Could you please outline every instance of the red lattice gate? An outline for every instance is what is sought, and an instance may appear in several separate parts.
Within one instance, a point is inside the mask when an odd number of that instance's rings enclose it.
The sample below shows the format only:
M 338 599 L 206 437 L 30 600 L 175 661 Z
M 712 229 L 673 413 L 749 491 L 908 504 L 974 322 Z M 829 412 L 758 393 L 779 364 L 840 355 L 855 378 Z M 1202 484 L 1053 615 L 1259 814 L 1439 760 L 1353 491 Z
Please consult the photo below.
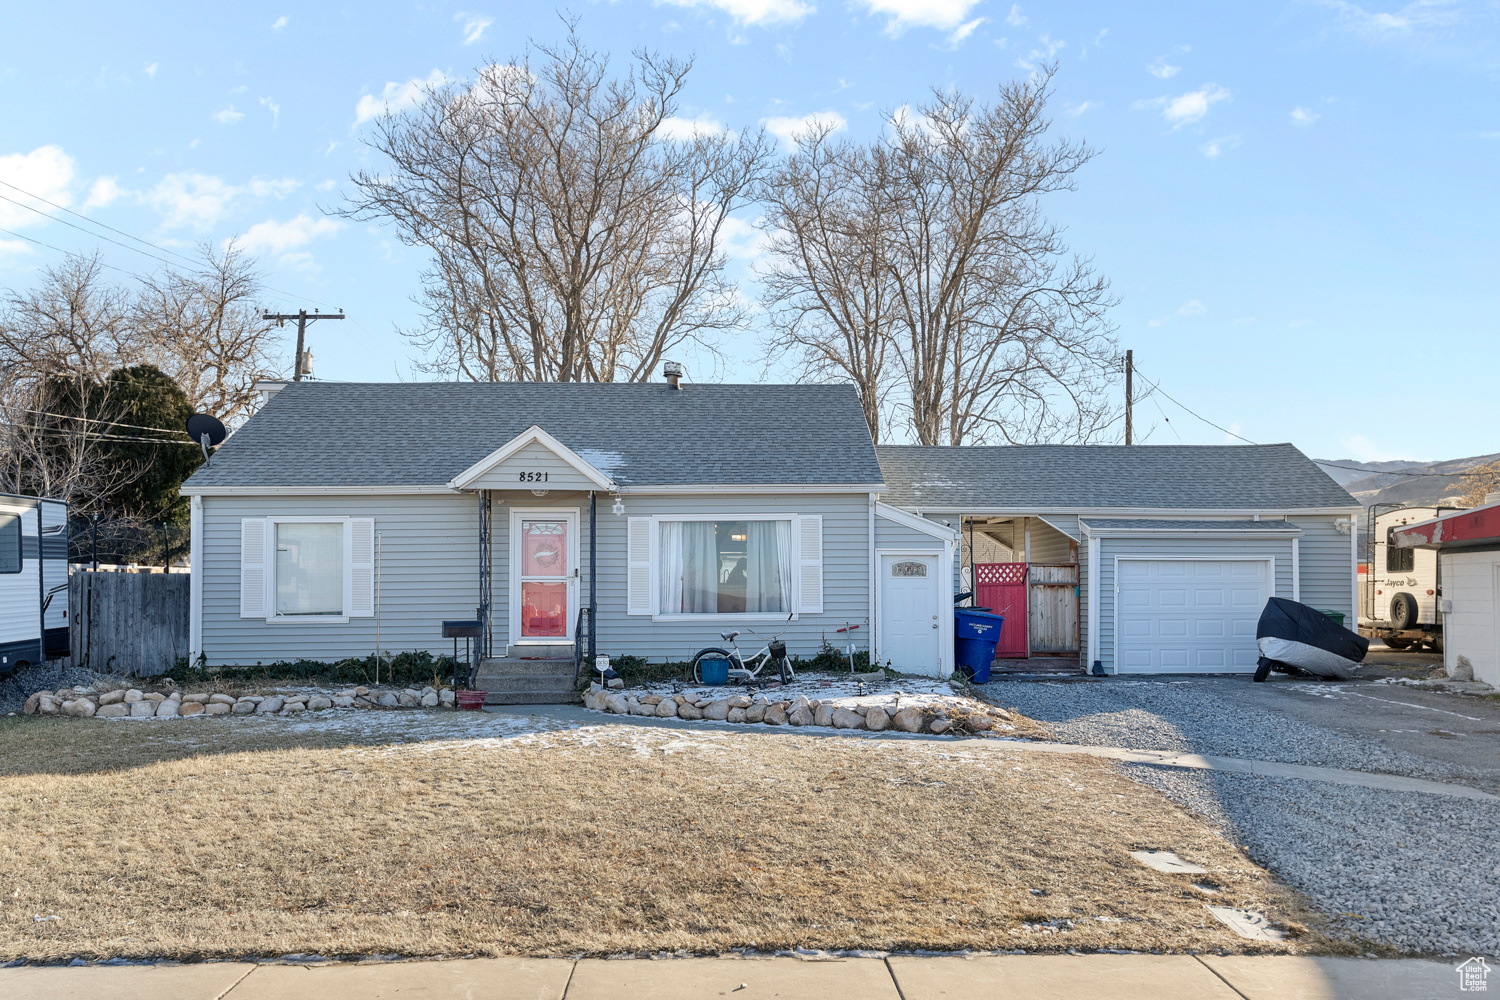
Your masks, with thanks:
M 996 652 L 997 658 L 1024 658 L 1028 656 L 1027 624 L 1028 616 L 1028 565 L 1024 563 L 975 564 L 975 601 L 977 606 L 989 609 L 1005 618 Z

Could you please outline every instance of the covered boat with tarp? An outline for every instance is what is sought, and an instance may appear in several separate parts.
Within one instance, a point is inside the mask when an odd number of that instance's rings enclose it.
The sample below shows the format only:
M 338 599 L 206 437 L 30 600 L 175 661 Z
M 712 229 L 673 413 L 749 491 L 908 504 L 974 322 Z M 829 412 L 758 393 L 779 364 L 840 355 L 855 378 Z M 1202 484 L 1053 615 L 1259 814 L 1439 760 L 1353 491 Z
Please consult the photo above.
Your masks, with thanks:
M 1319 676 L 1341 679 L 1350 679 L 1368 651 L 1369 640 L 1346 628 L 1315 608 L 1283 598 L 1270 597 L 1258 622 L 1256 635 L 1260 654 L 1254 679 L 1262 682 L 1273 667 L 1292 668 Z

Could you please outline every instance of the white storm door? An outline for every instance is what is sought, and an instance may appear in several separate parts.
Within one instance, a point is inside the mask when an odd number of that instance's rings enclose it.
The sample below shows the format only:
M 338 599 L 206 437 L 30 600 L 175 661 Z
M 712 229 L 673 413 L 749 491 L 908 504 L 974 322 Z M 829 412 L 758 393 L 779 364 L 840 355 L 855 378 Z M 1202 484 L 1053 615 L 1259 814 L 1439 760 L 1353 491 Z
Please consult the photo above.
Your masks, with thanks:
M 938 555 L 898 555 L 882 554 L 880 560 L 879 660 L 883 664 L 888 660 L 893 668 L 905 672 L 937 677 L 941 670 Z
M 509 553 L 510 567 L 510 644 L 552 644 L 572 642 L 578 608 L 578 539 L 579 515 L 577 510 L 512 510 Z
M 1269 595 L 1268 560 L 1142 560 L 1123 558 L 1118 562 L 1117 617 L 1117 673 L 1196 673 L 1253 672 L 1259 655 L 1255 635 L 1257 623 Z

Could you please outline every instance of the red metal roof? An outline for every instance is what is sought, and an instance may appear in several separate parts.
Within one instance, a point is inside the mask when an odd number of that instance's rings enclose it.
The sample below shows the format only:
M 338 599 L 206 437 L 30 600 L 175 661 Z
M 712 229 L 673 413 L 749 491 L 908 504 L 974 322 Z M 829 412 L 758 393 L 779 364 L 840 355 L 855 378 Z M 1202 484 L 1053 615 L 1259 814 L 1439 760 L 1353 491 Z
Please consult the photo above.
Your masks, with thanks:
M 1460 548 L 1487 545 L 1500 545 L 1500 503 L 1456 512 L 1393 530 L 1394 545 L 1399 548 L 1413 548 L 1418 547 L 1439 549 Z

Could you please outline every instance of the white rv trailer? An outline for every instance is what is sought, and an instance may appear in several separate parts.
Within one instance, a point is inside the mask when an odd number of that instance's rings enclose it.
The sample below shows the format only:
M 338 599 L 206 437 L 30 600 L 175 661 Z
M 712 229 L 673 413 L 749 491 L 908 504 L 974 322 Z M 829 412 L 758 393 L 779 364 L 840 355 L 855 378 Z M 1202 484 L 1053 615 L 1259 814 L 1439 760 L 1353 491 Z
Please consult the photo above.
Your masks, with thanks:
M 19 669 L 69 655 L 67 506 L 64 502 L 30 497 L 0 494 L 0 678 Z
M 1379 638 L 1394 649 L 1442 649 L 1441 575 L 1436 550 L 1398 547 L 1390 544 L 1390 534 L 1410 524 L 1427 520 L 1458 509 L 1452 506 L 1423 505 L 1402 507 L 1381 512 L 1374 518 L 1372 562 L 1361 592 L 1360 632 L 1370 638 Z

